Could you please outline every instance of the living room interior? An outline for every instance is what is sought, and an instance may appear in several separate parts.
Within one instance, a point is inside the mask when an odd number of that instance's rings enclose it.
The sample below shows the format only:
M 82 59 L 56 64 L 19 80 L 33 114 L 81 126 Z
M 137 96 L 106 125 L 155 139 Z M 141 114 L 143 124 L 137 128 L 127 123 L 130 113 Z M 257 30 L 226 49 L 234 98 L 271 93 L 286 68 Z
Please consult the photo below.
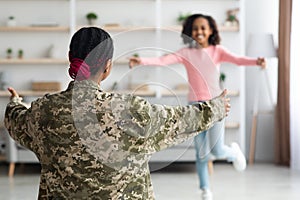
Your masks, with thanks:
M 266 59 L 267 66 L 265 70 L 254 66 L 238 67 L 229 63 L 221 64 L 222 87 L 228 89 L 232 107 L 225 125 L 225 143 L 238 142 L 247 160 L 247 169 L 241 173 L 234 172 L 230 163 L 220 160 L 212 162 L 210 168 L 210 178 L 215 199 L 300 199 L 300 192 L 296 189 L 300 182 L 300 161 L 299 110 L 300 94 L 297 88 L 300 80 L 297 78 L 299 62 L 299 38 L 300 30 L 298 22 L 300 9 L 299 0 L 191 0 L 187 1 L 169 0 L 56 0 L 0 0 L 0 84 L 0 108 L 1 112 L 0 135 L 0 199 L 37 199 L 39 179 L 39 163 L 34 153 L 17 145 L 9 135 L 4 125 L 4 116 L 6 105 L 11 99 L 6 87 L 11 86 L 18 90 L 27 104 L 45 94 L 65 90 L 71 80 L 67 72 L 69 64 L 68 57 L 68 46 L 71 37 L 79 28 L 87 26 L 96 26 L 108 31 L 113 38 L 115 47 L 112 72 L 109 78 L 103 82 L 103 90 L 139 95 L 153 103 L 172 105 L 187 105 L 188 80 L 185 68 L 180 64 L 169 67 L 157 67 L 149 68 L 141 66 L 134 69 L 128 68 L 128 58 L 132 56 L 145 57 L 159 56 L 175 51 L 183 46 L 180 36 L 183 21 L 187 15 L 199 13 L 213 16 L 217 23 L 221 37 L 221 44 L 236 54 L 252 57 L 262 57 Z M 195 166 L 195 152 L 193 140 L 181 144 L 153 155 L 150 161 L 151 174 L 157 199 L 200 199 Z

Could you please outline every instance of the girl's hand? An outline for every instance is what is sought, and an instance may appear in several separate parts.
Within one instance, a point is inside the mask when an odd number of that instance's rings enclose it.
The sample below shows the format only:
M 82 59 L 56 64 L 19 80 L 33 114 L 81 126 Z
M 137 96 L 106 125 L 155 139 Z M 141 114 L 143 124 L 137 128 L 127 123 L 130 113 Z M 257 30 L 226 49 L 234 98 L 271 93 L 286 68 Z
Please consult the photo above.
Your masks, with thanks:
M 261 67 L 261 69 L 265 69 L 266 67 L 266 62 L 265 58 L 261 57 L 259 57 L 256 62 L 257 65 Z
M 129 60 L 129 67 L 132 68 L 135 66 L 140 64 L 141 62 L 140 58 L 136 57 L 130 57 Z
M 19 95 L 14 88 L 10 87 L 7 88 L 7 89 L 11 94 L 11 98 L 15 97 L 19 98 Z

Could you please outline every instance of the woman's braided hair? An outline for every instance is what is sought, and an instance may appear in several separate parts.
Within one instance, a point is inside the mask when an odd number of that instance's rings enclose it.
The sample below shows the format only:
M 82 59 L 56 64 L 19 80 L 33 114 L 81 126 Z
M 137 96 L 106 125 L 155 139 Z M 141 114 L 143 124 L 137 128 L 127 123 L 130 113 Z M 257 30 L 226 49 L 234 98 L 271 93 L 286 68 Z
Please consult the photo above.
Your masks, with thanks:
M 79 59 L 85 62 L 89 68 L 90 74 L 92 75 L 96 74 L 100 70 L 104 70 L 107 60 L 112 59 L 113 55 L 114 48 L 113 46 L 113 42 L 109 34 L 105 31 L 99 28 L 95 27 L 84 27 L 77 31 L 73 36 L 70 43 L 69 50 L 69 59 L 72 64 L 72 59 Z

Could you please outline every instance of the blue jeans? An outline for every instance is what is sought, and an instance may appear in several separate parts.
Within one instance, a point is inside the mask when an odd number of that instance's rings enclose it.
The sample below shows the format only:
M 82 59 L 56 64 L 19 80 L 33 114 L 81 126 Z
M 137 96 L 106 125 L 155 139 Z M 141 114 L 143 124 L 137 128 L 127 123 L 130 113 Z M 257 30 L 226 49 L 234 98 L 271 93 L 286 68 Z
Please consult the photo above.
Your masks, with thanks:
M 228 146 L 224 144 L 225 120 L 223 119 L 222 121 L 215 123 L 215 125 L 208 130 L 203 132 L 194 137 L 195 148 L 196 152 L 196 167 L 200 183 L 200 189 L 209 189 L 209 178 L 208 165 L 208 161 L 214 159 L 227 159 L 227 161 L 231 161 L 235 160 L 235 152 Z

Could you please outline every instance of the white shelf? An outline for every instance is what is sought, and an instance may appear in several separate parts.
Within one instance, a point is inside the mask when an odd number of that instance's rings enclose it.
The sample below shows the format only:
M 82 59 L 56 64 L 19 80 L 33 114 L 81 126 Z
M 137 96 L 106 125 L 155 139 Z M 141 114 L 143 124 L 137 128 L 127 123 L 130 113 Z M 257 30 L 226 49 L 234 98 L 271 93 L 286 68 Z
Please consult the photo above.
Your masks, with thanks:
M 114 91 L 110 91 L 112 92 L 124 94 L 132 94 L 138 96 L 151 97 L 155 97 L 156 95 L 156 91 L 152 90 L 135 90 L 137 91 L 133 90 L 118 90 Z
M 46 27 L 48 26 L 24 26 L 8 27 L 2 26 L 1 28 L 0 26 L 0 31 L 5 32 L 69 32 L 70 30 L 70 28 L 66 26 L 52 26 Z
M 128 94 L 132 94 L 140 96 L 154 97 L 159 95 L 156 94 L 158 93 L 154 90 L 149 89 L 147 90 L 122 90 L 112 91 L 112 92 Z M 162 90 L 161 95 L 158 96 L 165 97 L 180 96 L 185 96 L 189 93 L 188 92 L 187 90 L 179 90 L 173 89 L 172 91 L 166 90 Z M 239 96 L 239 91 L 228 91 L 228 92 L 227 96 L 231 97 L 235 97 Z
M 133 94 L 138 96 L 142 96 L 153 97 L 156 95 L 155 91 L 149 90 L 139 90 L 135 91 L 131 90 L 122 90 L 118 91 L 110 91 L 113 92 L 127 94 Z M 48 93 L 55 93 L 60 91 L 42 91 L 24 90 L 20 90 L 22 91 L 17 91 L 20 96 L 42 96 Z M 12 95 L 7 91 L 0 91 L 0 97 L 9 97 Z
M 31 59 L 0 59 L 0 65 L 3 64 L 21 64 L 19 65 L 26 64 L 67 64 L 68 62 L 68 60 L 66 59 L 61 59 L 43 58 L 33 58 Z
M 118 59 L 113 61 L 114 64 L 119 65 L 125 65 L 129 67 L 128 63 L 129 65 L 129 59 L 121 58 L 123 59 Z
M 228 26 L 218 25 L 218 30 L 221 32 L 237 32 L 239 31 L 239 27 L 237 26 Z M 182 26 L 180 25 L 175 25 L 173 26 L 167 26 L 162 28 L 162 29 L 173 30 L 180 31 L 182 30 Z
M 173 95 L 183 96 L 188 94 L 188 91 L 186 90 L 176 90 L 176 89 L 171 91 L 167 90 L 163 90 L 161 94 L 163 96 L 175 96 Z M 238 97 L 240 93 L 239 91 L 229 90 L 227 96 L 232 97 Z
M 145 31 L 154 31 L 158 28 L 153 27 L 141 26 L 101 26 L 95 25 L 95 26 L 103 29 L 109 32 L 113 32 L 130 31 L 136 30 Z M 90 27 L 90 25 L 80 25 L 82 26 L 78 26 L 77 29 L 78 30 L 83 27 Z
M 225 122 L 225 128 L 228 129 L 238 129 L 240 126 L 241 125 L 237 122 Z
M 120 91 L 112 91 L 115 92 L 126 94 L 132 94 L 140 96 L 155 97 L 156 94 L 155 91 L 147 90 L 139 90 L 135 91 L 129 90 L 124 90 Z M 22 91 L 18 91 L 19 95 L 22 96 L 42 96 L 48 93 L 55 93 L 59 91 L 36 91 L 28 90 L 24 90 Z M 239 128 L 240 124 L 237 122 L 226 122 L 225 124 L 225 128 L 230 129 L 235 129 Z M 9 97 L 11 96 L 9 92 L 7 91 L 0 91 L 0 97 Z M 179 93 L 182 91 L 175 91 L 175 93 Z M 237 92 L 231 92 L 234 94 Z
M 136 30 L 143 31 L 155 31 L 159 29 L 164 30 L 172 30 L 176 31 L 181 32 L 183 26 L 179 25 L 163 26 L 158 28 L 158 27 L 137 26 L 123 26 L 119 25 L 121 26 L 98 26 L 98 27 L 103 29 L 109 32 L 113 32 L 130 31 L 138 31 Z M 218 27 L 219 31 L 224 32 L 237 32 L 239 31 L 239 27 L 237 26 L 228 26 L 218 25 Z M 80 25 L 82 26 L 78 26 L 77 29 L 78 30 L 83 27 L 88 27 L 91 25 Z M 98 25 L 94 25 L 96 26 Z
M 35 97 L 42 96 L 48 93 L 54 93 L 59 91 L 40 91 L 24 90 L 20 90 L 22 91 L 17 91 L 20 96 Z M 0 91 L 0 97 L 9 97 L 12 95 L 7 91 Z

